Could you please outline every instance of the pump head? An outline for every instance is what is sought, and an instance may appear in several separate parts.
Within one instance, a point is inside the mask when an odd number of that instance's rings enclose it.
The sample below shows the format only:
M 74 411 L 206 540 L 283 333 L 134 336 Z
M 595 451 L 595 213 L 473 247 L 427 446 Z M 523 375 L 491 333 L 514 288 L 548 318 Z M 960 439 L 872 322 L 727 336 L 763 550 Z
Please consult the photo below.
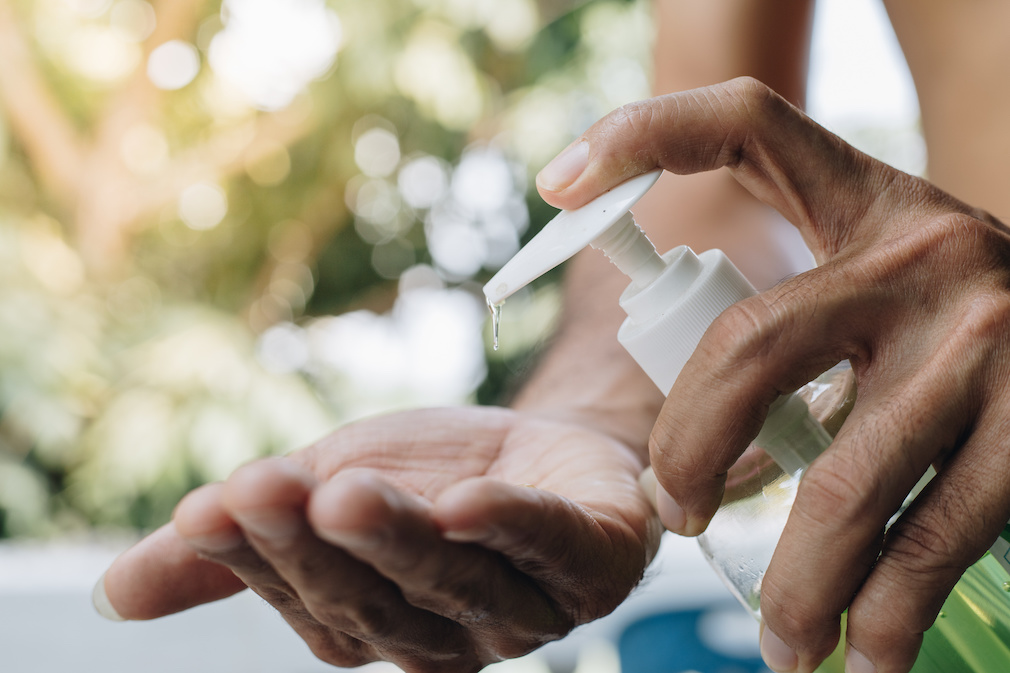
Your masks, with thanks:
M 663 170 L 656 170 L 626 181 L 576 210 L 562 211 L 488 281 L 483 289 L 489 304 L 500 305 L 508 297 L 540 276 L 567 260 L 588 245 L 601 248 L 616 265 L 638 285 L 645 285 L 663 269 L 663 262 L 652 245 L 630 217 L 625 217 L 630 209 L 658 180 Z

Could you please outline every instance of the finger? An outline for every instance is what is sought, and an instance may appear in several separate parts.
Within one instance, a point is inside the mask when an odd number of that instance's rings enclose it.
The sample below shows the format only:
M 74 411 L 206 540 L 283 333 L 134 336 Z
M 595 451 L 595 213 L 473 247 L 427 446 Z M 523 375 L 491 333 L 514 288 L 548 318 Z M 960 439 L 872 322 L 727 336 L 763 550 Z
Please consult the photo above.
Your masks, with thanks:
M 541 172 L 536 181 L 542 197 L 553 206 L 569 209 L 578 207 L 625 180 L 658 167 L 681 175 L 728 167 L 744 187 L 796 224 L 819 261 L 827 258 L 852 236 L 852 227 L 861 219 L 877 221 L 896 212 L 889 199 L 871 198 L 881 194 L 919 192 L 929 188 L 923 183 L 863 155 L 818 125 L 764 85 L 750 78 L 740 78 L 720 85 L 667 95 L 626 105 L 597 122 Z M 915 205 L 914 199 L 901 204 L 907 208 Z M 897 182 L 902 189 L 887 190 Z
M 868 385 L 830 449 L 812 464 L 801 481 L 790 517 L 762 583 L 761 610 L 766 627 L 782 642 L 792 647 L 801 663 L 800 670 L 812 670 L 836 647 L 839 631 L 839 618 L 871 571 L 881 547 L 885 525 L 932 461 L 958 444 L 967 418 L 975 414 L 968 401 L 960 396 L 941 396 L 929 391 L 942 390 L 955 374 L 926 369 L 893 388 Z
M 316 532 L 323 538 L 345 549 L 395 583 L 409 603 L 456 621 L 474 632 L 493 658 L 511 658 L 527 653 L 549 639 L 561 638 L 574 625 L 535 584 L 496 554 L 476 546 L 445 540 L 432 519 L 430 504 L 395 488 L 373 474 L 361 471 L 339 475 L 314 491 L 309 508 L 309 517 Z
M 321 625 L 369 645 L 381 657 L 408 669 L 429 663 L 432 659 L 451 660 L 462 669 L 478 667 L 480 659 L 465 632 L 459 625 L 406 602 L 398 587 L 370 567 L 316 536 L 306 521 L 305 511 L 315 479 L 304 467 L 290 460 L 276 459 L 255 462 L 236 471 L 226 483 L 223 500 L 226 510 L 242 528 L 253 547 L 266 564 L 282 578 L 303 611 Z
M 303 612 L 297 594 L 269 563 L 264 560 L 249 542 L 246 534 L 223 504 L 225 484 L 213 484 L 196 490 L 183 499 L 177 507 L 174 516 L 175 525 L 183 539 L 204 557 L 226 567 L 268 602 L 284 614 Z
M 1005 404 L 997 410 L 993 404 L 991 412 L 979 419 L 976 430 L 955 455 L 940 468 L 940 473 L 888 532 L 880 557 L 849 610 L 847 634 L 851 658 L 862 658 L 872 663 L 878 671 L 905 671 L 914 663 L 925 630 L 932 626 L 946 598 L 965 570 L 986 551 L 1010 517 L 1010 496 L 1004 487 L 1010 480 L 1010 426 L 1005 417 Z M 950 611 L 955 612 L 963 601 L 973 599 L 963 596 L 951 596 Z
M 662 487 L 657 490 L 657 511 L 668 529 L 688 536 L 702 533 L 722 501 L 727 473 L 758 433 L 776 399 L 792 391 L 844 359 L 852 358 L 862 347 L 864 324 L 873 325 L 872 311 L 862 310 L 860 320 L 840 320 L 838 316 L 847 316 L 856 297 L 850 291 L 836 289 L 838 277 L 831 267 L 822 267 L 785 282 L 764 293 L 731 306 L 712 323 L 675 382 L 650 437 L 651 464 Z
M 584 614 L 603 615 L 613 610 L 641 578 L 641 573 L 650 560 L 647 556 L 650 545 L 641 540 L 634 528 L 621 519 L 590 512 L 568 499 L 538 488 L 510 485 L 494 479 L 481 478 L 466 481 L 445 492 L 436 504 L 436 518 L 449 539 L 474 542 L 504 555 L 516 568 L 536 580 L 559 606 L 580 606 Z M 584 619 L 576 610 L 571 617 L 577 625 Z M 659 527 L 654 524 L 646 536 L 659 535 Z
M 247 541 L 245 535 L 221 503 L 225 484 L 212 484 L 193 491 L 181 501 L 175 512 L 174 521 L 181 537 L 199 554 L 225 569 L 272 605 L 321 660 L 340 666 L 356 666 L 376 660 L 378 656 L 370 647 L 358 640 L 320 624 L 305 608 L 295 591 L 259 554 Z
M 243 532 L 222 507 L 220 502 L 223 489 L 223 483 L 213 483 L 199 487 L 185 496 L 180 502 L 173 514 L 173 522 L 178 533 L 189 545 L 206 552 L 227 551 L 247 545 Z
M 101 600 L 120 616 L 127 619 L 152 619 L 231 595 L 245 588 L 245 584 L 225 567 L 200 557 L 180 534 L 173 522 L 163 527 L 133 547 L 115 561 L 96 588 L 96 604 L 100 593 L 106 593 Z M 204 491 L 212 490 L 215 486 L 206 486 L 186 496 L 199 499 Z
M 95 587 L 95 606 L 102 606 L 101 614 L 111 619 L 146 620 L 169 615 L 205 603 L 216 601 L 241 591 L 246 586 L 226 568 L 201 557 L 179 536 L 171 522 L 157 530 L 117 558 Z

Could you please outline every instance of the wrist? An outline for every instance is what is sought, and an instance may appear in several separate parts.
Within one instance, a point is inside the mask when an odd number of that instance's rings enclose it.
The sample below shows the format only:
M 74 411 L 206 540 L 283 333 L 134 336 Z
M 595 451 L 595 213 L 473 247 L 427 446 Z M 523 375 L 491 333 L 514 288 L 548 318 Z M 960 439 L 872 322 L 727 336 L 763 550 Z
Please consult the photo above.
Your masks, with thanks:
M 512 400 L 510 407 L 523 413 L 586 427 L 610 436 L 632 449 L 644 466 L 648 461 L 648 439 L 665 398 L 617 341 L 615 325 L 608 328 L 604 319 L 592 326 L 569 326 L 557 334 L 551 348 L 532 375 Z

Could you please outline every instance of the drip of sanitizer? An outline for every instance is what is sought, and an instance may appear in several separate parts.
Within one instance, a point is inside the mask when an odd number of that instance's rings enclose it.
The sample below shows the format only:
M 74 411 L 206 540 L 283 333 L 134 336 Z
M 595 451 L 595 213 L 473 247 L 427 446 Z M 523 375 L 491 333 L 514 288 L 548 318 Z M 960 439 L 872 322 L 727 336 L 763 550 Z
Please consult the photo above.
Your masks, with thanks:
M 491 315 L 493 344 L 493 348 L 496 352 L 499 348 L 499 332 L 501 316 L 501 312 L 504 301 L 503 299 L 501 303 L 493 304 L 490 299 L 487 299 L 487 306 Z
M 720 250 L 710 250 L 698 255 L 683 245 L 660 256 L 628 210 L 653 186 L 662 171 L 653 171 L 623 183 L 579 209 L 559 213 L 483 287 L 492 316 L 496 345 L 501 307 L 506 298 L 589 245 L 602 251 L 631 281 L 619 300 L 628 317 L 618 331 L 618 340 L 664 394 L 669 394 L 676 378 L 713 320 L 732 304 L 755 294 L 755 289 Z M 812 382 L 798 392 L 782 396 L 771 405 L 765 423 L 753 443 L 730 472 L 724 502 L 699 541 L 703 553 L 729 589 L 755 617 L 760 618 L 761 580 L 783 529 L 803 472 L 831 443 L 831 436 L 811 413 L 804 396 L 814 401 L 821 390 L 836 386 L 835 395 L 825 395 L 838 401 L 837 380 L 827 377 L 828 383 Z M 1010 568 L 1010 525 L 986 556 L 968 570 L 945 605 L 962 615 L 961 625 L 942 619 L 925 634 L 923 652 L 913 672 L 1010 670 L 1010 595 L 1002 588 Z M 975 668 L 980 651 L 991 662 L 1007 662 L 1004 668 Z M 820 670 L 834 672 L 829 660 Z M 980 622 L 980 613 L 992 617 Z M 964 668 L 949 668 L 960 661 Z

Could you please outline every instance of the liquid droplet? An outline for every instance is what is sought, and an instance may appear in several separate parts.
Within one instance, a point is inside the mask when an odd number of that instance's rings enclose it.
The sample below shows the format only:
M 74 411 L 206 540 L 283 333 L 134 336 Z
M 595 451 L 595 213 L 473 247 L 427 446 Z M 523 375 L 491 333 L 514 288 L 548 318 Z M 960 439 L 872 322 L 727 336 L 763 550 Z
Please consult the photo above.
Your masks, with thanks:
M 493 348 L 495 352 L 499 349 L 499 331 L 501 311 L 503 304 L 492 304 L 488 298 L 487 305 L 491 314 L 493 341 Z
M 1005 581 L 1002 585 L 1003 590 L 1007 592 L 1010 592 L 1010 581 L 1006 582 Z
M 942 619 L 946 618 L 946 616 L 945 612 L 941 611 L 940 611 L 937 618 Z

